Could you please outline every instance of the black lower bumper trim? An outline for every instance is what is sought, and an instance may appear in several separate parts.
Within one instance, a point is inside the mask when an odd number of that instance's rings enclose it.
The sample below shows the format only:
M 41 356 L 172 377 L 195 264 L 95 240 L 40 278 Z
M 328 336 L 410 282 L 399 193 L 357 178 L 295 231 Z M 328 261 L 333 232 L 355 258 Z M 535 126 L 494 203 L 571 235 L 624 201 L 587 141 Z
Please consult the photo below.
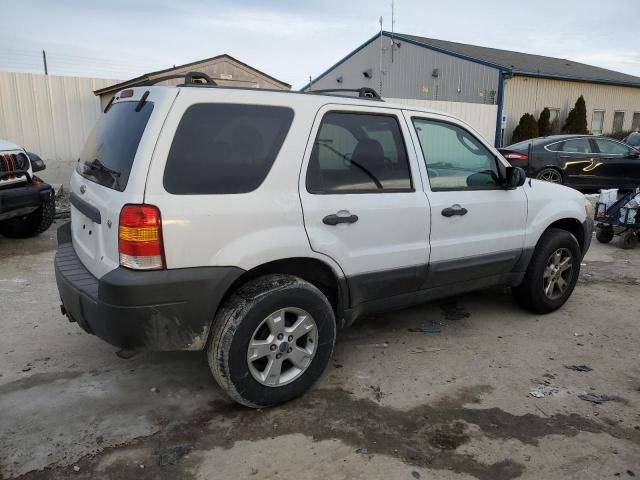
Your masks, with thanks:
M 31 207 L 37 208 L 45 201 L 49 199 L 54 194 L 51 186 L 44 183 L 28 183 L 23 186 L 15 187 L 8 185 L 0 190 L 0 214 L 6 214 L 14 211 L 19 212 L 24 209 Z
M 120 348 L 156 350 L 199 350 L 204 348 L 211 323 L 219 304 L 229 287 L 245 271 L 236 267 L 203 267 L 143 272 L 130 270 L 120 267 L 97 279 L 83 265 L 70 242 L 60 243 L 55 259 L 55 275 L 62 303 L 68 317 L 77 322 L 85 330 Z M 70 238 L 68 232 L 59 232 L 58 238 L 62 240 Z M 69 230 L 69 223 L 60 228 Z

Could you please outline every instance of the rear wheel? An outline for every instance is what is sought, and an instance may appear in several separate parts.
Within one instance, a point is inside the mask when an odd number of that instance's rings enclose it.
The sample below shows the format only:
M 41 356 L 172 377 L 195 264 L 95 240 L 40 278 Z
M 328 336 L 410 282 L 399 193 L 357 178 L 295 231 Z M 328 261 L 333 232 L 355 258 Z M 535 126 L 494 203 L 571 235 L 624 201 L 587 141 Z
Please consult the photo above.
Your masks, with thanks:
M 13 218 L 0 222 L 0 233 L 11 238 L 25 238 L 37 235 L 47 230 L 53 222 L 55 215 L 55 201 L 54 196 L 42 203 L 38 209 L 31 213 L 18 217 Z
M 325 369 L 333 350 L 336 331 L 335 317 L 331 305 L 321 291 L 311 284 L 297 277 L 276 274 L 262 277 L 249 281 L 228 298 L 216 316 L 208 348 L 209 365 L 217 382 L 235 401 L 247 406 L 257 408 L 279 404 L 300 396 L 316 382 Z
M 605 244 L 610 242 L 614 237 L 614 232 L 613 228 L 609 227 L 602 227 L 597 229 L 596 234 L 596 238 L 598 242 L 603 243 Z
M 551 228 L 543 234 L 539 241 L 529 265 L 522 284 L 513 288 L 513 293 L 519 304 L 531 311 L 542 314 L 551 312 L 562 306 L 570 296 L 577 282 L 579 276 L 581 255 L 579 244 L 574 236 L 565 230 Z
M 620 244 L 621 248 L 626 249 L 632 249 L 636 247 L 638 243 L 638 238 L 637 234 L 633 231 L 627 231 L 620 235 Z
M 553 183 L 563 184 L 563 178 L 561 172 L 554 168 L 544 168 L 537 173 L 536 178 L 537 179 Z

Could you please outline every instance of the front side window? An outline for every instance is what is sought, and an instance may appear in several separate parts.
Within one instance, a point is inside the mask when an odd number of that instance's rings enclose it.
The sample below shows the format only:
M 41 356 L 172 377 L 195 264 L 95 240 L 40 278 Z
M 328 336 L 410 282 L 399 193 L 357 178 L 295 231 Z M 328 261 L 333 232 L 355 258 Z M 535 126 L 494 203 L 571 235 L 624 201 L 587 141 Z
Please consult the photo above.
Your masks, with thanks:
M 559 148 L 556 151 L 572 153 L 592 153 L 592 149 L 591 144 L 588 139 L 572 139 L 559 143 L 561 144 L 557 144 Z
M 261 184 L 268 174 L 289 130 L 294 115 L 291 109 L 283 107 L 255 105 L 202 103 L 190 106 L 183 115 L 174 137 L 166 163 L 163 182 L 167 192 L 180 195 L 191 194 L 233 194 L 253 191 Z
M 423 119 L 413 119 L 413 123 L 416 130 L 426 164 L 431 190 L 456 190 L 463 189 L 496 188 L 501 183 L 496 158 L 483 144 L 467 131 L 456 125 L 443 122 Z
M 600 138 L 595 140 L 599 150 L 601 154 L 618 155 L 624 155 L 628 154 L 629 150 L 626 146 L 620 143 L 605 139 Z
M 319 194 L 342 193 L 379 193 L 413 191 L 412 187 L 407 155 L 401 131 L 395 116 L 337 112 L 329 112 L 323 118 L 311 154 L 306 179 L 306 187 L 309 192 Z

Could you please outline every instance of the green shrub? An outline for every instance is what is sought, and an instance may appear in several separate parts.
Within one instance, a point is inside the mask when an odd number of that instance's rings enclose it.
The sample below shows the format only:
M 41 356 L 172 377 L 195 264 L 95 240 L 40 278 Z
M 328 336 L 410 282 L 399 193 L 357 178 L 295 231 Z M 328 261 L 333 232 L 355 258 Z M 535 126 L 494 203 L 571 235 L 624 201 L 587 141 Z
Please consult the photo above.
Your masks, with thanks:
M 533 115 L 526 113 L 520 119 L 519 123 L 514 130 L 511 143 L 515 143 L 537 137 L 538 135 L 538 124 Z
M 545 107 L 540 114 L 537 124 L 538 124 L 538 136 L 547 136 L 552 133 L 552 129 L 550 121 L 550 110 Z
M 589 133 L 587 127 L 587 114 L 585 101 L 582 95 L 581 95 L 576 102 L 574 108 L 569 113 L 565 124 L 562 131 L 565 133 L 574 134 L 585 134 Z

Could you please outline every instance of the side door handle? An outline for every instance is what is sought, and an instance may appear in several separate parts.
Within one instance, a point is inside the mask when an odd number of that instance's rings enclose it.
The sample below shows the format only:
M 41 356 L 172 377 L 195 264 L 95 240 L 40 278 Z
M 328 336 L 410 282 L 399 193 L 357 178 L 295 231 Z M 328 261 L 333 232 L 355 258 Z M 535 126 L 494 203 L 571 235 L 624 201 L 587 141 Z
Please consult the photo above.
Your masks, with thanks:
M 335 214 L 325 216 L 322 220 L 324 224 L 334 226 L 341 223 L 345 223 L 350 224 L 354 223 L 358 221 L 358 215 L 339 216 Z
M 467 209 L 463 207 L 458 204 L 455 204 L 450 207 L 448 207 L 442 210 L 441 214 L 446 217 L 458 216 L 462 216 L 466 214 L 468 211 Z

